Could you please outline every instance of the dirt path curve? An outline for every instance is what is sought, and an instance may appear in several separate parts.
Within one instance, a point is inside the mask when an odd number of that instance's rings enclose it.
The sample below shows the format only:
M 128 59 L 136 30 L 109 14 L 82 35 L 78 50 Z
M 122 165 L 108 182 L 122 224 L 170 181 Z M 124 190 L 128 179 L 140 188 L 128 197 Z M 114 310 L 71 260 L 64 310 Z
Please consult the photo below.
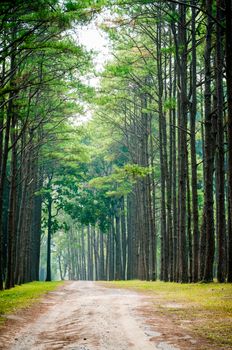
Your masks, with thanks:
M 175 350 L 177 349 L 167 344 L 157 344 L 153 341 L 155 334 L 149 330 L 144 321 L 143 317 L 136 312 L 137 307 L 146 307 L 150 301 L 142 295 L 135 292 L 121 289 L 113 289 L 105 287 L 93 282 L 78 282 L 66 283 L 65 286 L 58 290 L 49 294 L 44 301 L 46 304 L 47 310 L 40 315 L 38 315 L 32 323 L 24 324 L 23 328 L 14 335 L 13 343 L 9 344 L 12 340 L 12 334 L 5 337 L 3 349 L 20 350 L 45 350 L 62 349 L 85 350 L 126 350 L 130 349 L 143 350 Z

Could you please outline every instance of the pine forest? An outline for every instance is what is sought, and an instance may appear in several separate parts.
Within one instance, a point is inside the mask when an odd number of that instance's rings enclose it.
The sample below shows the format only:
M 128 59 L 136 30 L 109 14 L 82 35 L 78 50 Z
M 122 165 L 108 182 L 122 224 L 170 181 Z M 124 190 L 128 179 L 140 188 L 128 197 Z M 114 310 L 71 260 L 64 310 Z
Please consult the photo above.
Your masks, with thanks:
M 42 278 L 49 282 L 53 276 L 59 279 L 104 280 L 140 279 L 185 282 L 212 281 L 215 277 L 219 282 L 232 281 L 232 44 L 232 12 L 230 0 L 180 1 L 74 1 L 40 0 L 36 2 L 19 0 L 1 2 L 1 23 L 0 158 L 1 253 L 0 282 L 1 289 Z M 107 39 L 110 52 L 103 67 L 97 70 L 96 53 L 78 41 L 77 31 L 95 21 Z M 93 78 L 98 81 L 94 87 Z

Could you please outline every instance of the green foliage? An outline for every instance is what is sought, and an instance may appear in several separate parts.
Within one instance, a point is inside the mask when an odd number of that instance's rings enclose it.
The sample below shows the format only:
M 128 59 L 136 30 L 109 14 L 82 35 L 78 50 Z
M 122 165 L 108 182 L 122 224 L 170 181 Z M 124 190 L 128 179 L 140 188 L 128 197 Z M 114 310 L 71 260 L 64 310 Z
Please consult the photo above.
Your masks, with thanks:
M 99 191 L 94 191 L 87 188 L 89 187 L 83 187 L 76 196 L 73 201 L 67 201 L 64 209 L 66 213 L 68 213 L 73 220 L 82 224 L 87 225 L 89 224 L 94 225 L 98 224 L 102 231 L 105 231 L 109 224 L 109 219 L 111 211 L 110 210 L 110 200 L 105 196 L 103 192 Z
M 164 106 L 164 111 L 171 110 L 175 108 L 176 108 L 176 101 L 173 97 L 172 99 L 166 99 L 163 106 Z
M 107 196 L 112 197 L 120 197 L 126 195 L 131 192 L 133 188 L 133 184 L 135 184 L 139 179 L 144 177 L 150 173 L 151 169 L 140 166 L 136 164 L 127 164 L 121 168 L 115 166 L 113 172 L 107 176 L 97 177 L 89 181 L 89 185 L 94 188 L 104 190 Z
M 157 54 L 161 54 L 161 62 L 164 84 L 162 94 L 164 115 L 166 119 L 167 135 L 167 145 L 169 145 L 170 126 L 167 112 L 177 107 L 176 99 L 168 97 L 174 86 L 164 76 L 169 74 L 169 58 L 171 58 L 173 72 L 176 49 L 173 38 L 170 34 L 170 24 L 178 24 L 180 14 L 169 7 L 167 11 L 164 3 L 156 4 L 160 9 L 160 16 L 153 16 L 154 4 L 150 1 L 114 1 L 68 0 L 63 2 L 58 15 L 48 13 L 46 18 L 50 21 L 53 15 L 55 20 L 55 34 L 58 27 L 73 22 L 80 24 L 87 22 L 106 4 L 115 11 L 113 18 L 101 25 L 110 38 L 114 56 L 99 75 L 101 79 L 101 85 L 97 90 L 83 84 L 81 77 L 92 70 L 91 55 L 65 35 L 57 35 L 58 41 L 46 40 L 41 47 L 36 62 L 40 64 L 40 54 L 44 54 L 42 60 L 47 62 L 44 68 L 44 74 L 50 80 L 50 67 L 57 67 L 58 76 L 53 80 L 53 84 L 42 92 L 43 104 L 34 107 L 40 115 L 49 116 L 49 120 L 43 131 L 51 135 L 41 150 L 42 162 L 47 178 L 53 172 L 53 178 L 49 188 L 44 188 L 36 193 L 46 199 L 51 195 L 54 204 L 53 215 L 59 210 L 57 216 L 53 221 L 53 229 L 65 250 L 73 228 L 79 230 L 79 225 L 89 225 L 96 226 L 104 232 L 109 228 L 111 217 L 119 200 L 133 191 L 136 183 L 151 174 L 156 187 L 156 197 L 160 198 L 160 180 L 161 176 L 159 152 L 159 125 L 157 67 Z M 147 120 L 151 117 L 151 130 L 148 142 L 154 141 L 153 154 L 149 155 L 149 162 L 153 161 L 154 167 L 144 167 L 136 163 L 136 150 L 140 145 L 133 145 L 132 151 L 128 145 L 140 141 L 143 130 L 140 126 L 141 116 Z M 93 119 L 83 127 L 70 126 L 77 115 L 85 114 L 86 103 L 92 107 Z M 204 25 L 200 22 L 197 27 L 197 57 L 199 68 L 202 64 L 203 47 L 200 43 L 205 33 Z M 198 179 L 199 211 L 203 205 L 203 174 L 201 164 L 198 168 Z M 157 23 L 161 23 L 161 51 L 157 53 L 156 38 Z M 197 131 L 197 156 L 200 163 L 202 157 L 202 147 L 201 136 Z M 39 47 L 35 37 L 24 44 L 23 50 Z M 48 113 L 48 107 L 58 106 L 55 113 Z M 203 119 L 198 111 L 197 122 Z M 65 95 L 66 99 L 64 103 L 58 104 Z M 201 102 L 202 94 L 198 94 L 198 102 Z M 34 81 L 38 81 L 38 72 L 36 72 Z M 146 107 L 143 106 L 142 100 L 146 99 Z M 190 13 L 188 9 L 187 16 L 190 22 Z M 21 104 L 22 115 L 26 114 Z M 189 63 L 193 58 L 188 54 Z M 59 4 L 55 1 L 55 6 L 59 8 Z M 56 65 L 53 65 L 54 54 Z M 27 65 L 33 65 L 33 60 Z M 179 46 L 180 52 L 184 49 Z M 60 124 L 57 120 L 63 120 Z
M 112 74 L 112 76 L 117 76 L 124 77 L 128 75 L 131 71 L 131 67 L 129 65 L 125 64 L 124 65 L 120 64 L 122 65 L 108 65 L 108 70 L 109 74 Z

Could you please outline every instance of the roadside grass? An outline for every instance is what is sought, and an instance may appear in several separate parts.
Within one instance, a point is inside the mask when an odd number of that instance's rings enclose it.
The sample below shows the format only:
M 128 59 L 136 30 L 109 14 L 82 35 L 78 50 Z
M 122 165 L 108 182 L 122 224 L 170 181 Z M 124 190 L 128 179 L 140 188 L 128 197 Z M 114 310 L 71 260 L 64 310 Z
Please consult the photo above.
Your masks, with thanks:
M 64 282 L 51 282 L 33 282 L 24 284 L 13 288 L 8 290 L 0 291 L 0 326 L 3 325 L 6 319 L 5 315 L 9 314 L 14 313 L 20 309 L 28 307 L 39 300 L 42 296 L 51 291 L 55 289 Z
M 232 285 L 215 283 L 206 284 L 202 283 L 194 284 L 186 284 L 159 282 L 148 282 L 134 280 L 128 281 L 103 282 L 105 286 L 117 288 L 124 288 L 131 289 L 147 293 L 153 297 L 154 306 L 163 316 L 171 316 L 175 322 L 181 325 L 184 320 L 188 328 L 195 334 L 203 337 L 211 341 L 215 344 L 223 345 L 229 348 L 232 346 Z

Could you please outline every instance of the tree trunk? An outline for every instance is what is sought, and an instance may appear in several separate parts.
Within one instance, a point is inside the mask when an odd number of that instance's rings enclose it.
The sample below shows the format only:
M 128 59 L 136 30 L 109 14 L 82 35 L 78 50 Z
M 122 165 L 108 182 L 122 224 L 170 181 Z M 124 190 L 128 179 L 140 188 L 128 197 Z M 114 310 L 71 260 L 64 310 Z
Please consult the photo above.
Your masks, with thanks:
M 197 103 L 196 86 L 197 82 L 196 80 L 197 76 L 196 67 L 196 23 L 195 25 L 196 17 L 196 10 L 193 6 L 192 11 L 192 72 L 191 86 L 192 90 L 192 102 L 190 110 L 190 126 L 191 136 L 190 140 L 191 148 L 191 181 L 192 203 L 192 208 L 193 230 L 193 269 L 192 273 L 193 277 L 193 282 L 197 282 L 199 277 L 199 229 L 198 206 L 197 179 L 197 173 L 196 150 L 196 121 Z M 192 0 L 192 5 L 195 5 L 196 0 Z
M 88 252 L 88 280 L 93 281 L 93 260 L 92 247 L 91 236 L 91 232 L 90 225 L 88 225 L 87 230 L 87 236 Z
M 208 16 L 207 19 L 206 47 L 205 48 L 205 158 L 204 160 L 205 176 L 204 209 L 205 223 L 206 249 L 205 253 L 204 266 L 204 274 L 203 279 L 205 282 L 209 282 L 213 281 L 213 266 L 215 245 L 214 240 L 214 217 L 213 184 L 214 158 L 214 144 L 215 142 L 213 132 L 213 126 L 212 124 L 213 120 L 213 116 L 211 108 L 211 63 L 210 65 L 211 57 L 212 35 L 212 28 L 213 24 L 210 16 Z M 212 0 L 206 0 L 206 9 L 208 14 L 212 15 Z
M 99 269 L 99 279 L 101 280 L 105 280 L 105 270 L 104 253 L 104 240 L 103 231 L 102 233 L 99 229 L 100 241 L 100 261 L 99 266 L 100 264 Z
M 115 274 L 115 280 L 120 280 L 121 278 L 122 265 L 121 262 L 121 246 L 120 227 L 120 218 L 118 208 L 116 209 L 115 222 L 115 238 L 116 256 L 116 264 L 115 269 L 116 267 Z
M 179 175 L 179 228 L 179 278 L 180 282 L 188 282 L 188 266 L 186 238 L 186 196 L 187 174 L 187 161 L 186 157 L 187 153 L 186 151 L 187 147 L 187 137 L 186 133 L 187 129 L 187 103 L 188 105 L 187 96 L 187 56 L 186 21 L 186 7 L 183 5 L 179 5 L 180 20 L 178 26 L 178 40 L 179 48 L 177 53 L 179 62 L 178 66 L 179 70 L 180 88 L 180 105 L 179 128 Z
M 11 171 L 10 192 L 9 205 L 8 224 L 8 228 L 7 261 L 7 271 L 5 288 L 8 289 L 14 287 L 14 276 L 15 260 L 15 256 L 16 232 L 16 209 L 17 189 L 16 191 L 17 185 L 16 181 L 17 173 L 17 150 L 15 140 L 16 142 L 16 117 L 15 112 L 16 111 L 12 110 L 11 137 L 11 142 L 13 146 L 12 148 L 11 161 Z
M 226 276 L 226 238 L 225 207 L 225 189 L 224 148 L 224 136 L 223 113 L 223 52 L 222 48 L 223 38 L 223 34 L 221 26 L 217 24 L 216 37 L 216 76 L 217 114 L 217 140 L 216 163 L 216 182 L 217 204 L 217 230 L 218 252 L 217 278 L 219 282 L 225 282 Z M 222 0 L 217 0 L 217 20 L 220 24 L 222 21 Z
M 1 161 L 0 192 L 0 290 L 4 289 L 3 288 L 3 255 L 3 219 L 2 215 L 3 211 L 3 204 L 4 188 L 6 176 L 6 171 L 8 155 L 8 149 L 10 137 L 10 129 L 12 116 L 13 100 L 16 94 L 16 92 L 12 90 L 9 95 L 9 99 L 7 111 L 6 116 L 5 126 L 4 145 L 3 153 Z M 15 54 L 14 47 L 13 45 L 10 60 L 10 73 L 11 79 L 10 83 L 13 84 L 13 80 L 15 75 L 16 59 Z M 14 41 L 16 28 L 13 31 L 12 39 Z M 0 132 L 4 133 L 2 129 Z
M 226 8 L 225 14 L 226 18 L 226 29 L 225 33 L 226 37 L 226 65 L 227 87 L 228 111 L 227 138 L 228 136 L 228 184 L 229 206 L 230 210 L 229 214 L 230 220 L 227 222 L 231 225 L 228 229 L 228 274 L 227 281 L 231 283 L 232 281 L 232 223 L 232 219 L 231 221 L 232 215 L 232 68 L 231 70 L 232 64 L 232 42 L 231 38 L 232 28 L 232 20 L 231 22 L 232 14 L 232 0 L 225 0 Z
M 48 212 L 47 229 L 47 268 L 46 277 L 46 281 L 51 281 L 51 245 L 52 227 L 52 199 L 49 194 L 47 208 Z
M 158 99 L 159 121 L 159 138 L 160 148 L 159 146 L 160 154 L 160 170 L 161 192 L 161 264 L 160 279 L 168 282 L 167 250 L 167 233 L 166 210 L 166 179 L 164 151 L 164 124 L 165 122 L 163 112 L 163 87 L 162 68 L 161 45 L 161 23 L 157 23 L 157 67 L 158 89 Z
M 125 200 L 124 196 L 122 196 L 121 201 L 121 227 L 122 245 L 122 279 L 125 280 L 126 278 L 126 266 L 127 248 L 127 243 L 126 226 L 125 207 Z

